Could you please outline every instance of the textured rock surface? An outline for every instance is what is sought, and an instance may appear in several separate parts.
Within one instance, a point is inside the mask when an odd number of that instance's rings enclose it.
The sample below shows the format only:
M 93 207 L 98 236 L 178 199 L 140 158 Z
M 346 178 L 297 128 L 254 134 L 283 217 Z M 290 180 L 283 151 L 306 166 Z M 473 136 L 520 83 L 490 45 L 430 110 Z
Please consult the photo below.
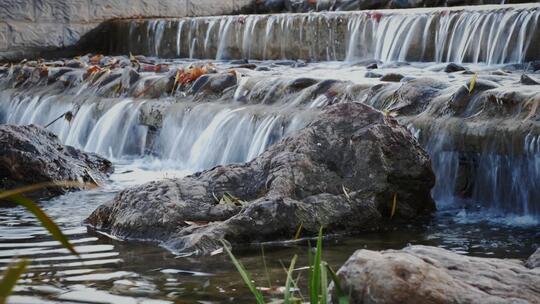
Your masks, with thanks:
M 302 223 L 305 234 L 315 234 L 321 225 L 329 232 L 371 230 L 390 216 L 393 197 L 397 193 L 398 203 L 395 218 L 408 219 L 432 212 L 435 207 L 429 193 L 434 181 L 428 158 L 409 133 L 392 119 L 368 106 L 355 103 L 342 103 L 330 107 L 306 128 L 280 142 L 249 163 L 238 165 L 220 166 L 182 179 L 154 182 L 123 191 L 111 201 L 99 207 L 87 220 L 89 224 L 119 237 L 158 241 L 174 250 L 206 253 L 219 247 L 221 237 L 236 243 L 290 238 Z M 227 193 L 243 201 L 239 204 L 217 202 Z
M 24 126 L 0 125 L 0 182 L 0 189 L 11 189 L 27 185 L 31 185 L 44 182 L 63 181 L 94 182 L 98 183 L 106 178 L 113 170 L 112 165 L 109 161 L 94 154 L 83 152 L 70 146 L 62 146 L 54 134 L 34 125 Z M 50 188 L 33 194 L 32 197 L 40 197 L 56 195 L 64 193 L 67 189 L 57 188 Z
M 527 261 L 526 266 L 530 268 L 540 268 L 540 248 L 538 249 L 531 255 Z
M 349 293 L 352 304 L 367 303 L 412 303 L 416 304 L 429 303 L 540 303 L 540 268 L 528 269 L 519 261 L 502 259 L 470 257 L 457 254 L 440 248 L 424 246 L 411 246 L 401 250 L 390 250 L 379 252 L 364 250 L 357 250 L 341 268 L 338 273 L 341 280 L 341 287 L 343 291 Z

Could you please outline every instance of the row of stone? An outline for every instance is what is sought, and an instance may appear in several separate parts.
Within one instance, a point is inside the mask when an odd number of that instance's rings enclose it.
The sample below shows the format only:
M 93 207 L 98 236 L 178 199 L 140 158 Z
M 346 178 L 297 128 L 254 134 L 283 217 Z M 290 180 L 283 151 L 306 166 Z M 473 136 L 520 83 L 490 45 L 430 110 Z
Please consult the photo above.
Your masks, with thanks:
M 467 5 L 500 4 L 500 0 L 265 0 L 259 2 L 255 8 L 259 12 L 263 13 L 274 12 L 299 12 L 322 11 L 344 11 L 357 10 L 380 9 L 407 8 L 432 7 L 460 6 Z M 511 0 L 503 2 L 508 4 L 537 2 L 532 0 Z
M 48 50 L 55 54 L 57 49 L 71 46 L 75 44 L 86 34 L 97 27 L 103 21 L 112 19 L 123 18 L 175 17 L 221 15 L 233 14 L 243 10 L 252 4 L 252 0 L 136 0 L 130 1 L 116 0 L 4 0 L 0 4 L 0 61 L 36 57 L 46 55 Z

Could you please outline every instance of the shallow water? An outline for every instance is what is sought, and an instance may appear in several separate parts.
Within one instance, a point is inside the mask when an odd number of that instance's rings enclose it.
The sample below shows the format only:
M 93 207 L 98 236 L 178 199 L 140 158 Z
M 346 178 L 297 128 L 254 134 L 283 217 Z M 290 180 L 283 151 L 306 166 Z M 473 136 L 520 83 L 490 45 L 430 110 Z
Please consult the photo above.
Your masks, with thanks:
M 81 222 L 100 204 L 113 197 L 116 192 L 127 186 L 161 178 L 179 177 L 189 173 L 185 171 L 160 171 L 156 162 L 140 161 L 116 161 L 116 173 L 111 178 L 110 183 L 98 189 L 72 193 L 40 203 L 43 209 L 60 225 L 81 254 L 80 260 L 72 256 L 56 242 L 52 240 L 29 213 L 20 208 L 0 209 L 0 267 L 4 268 L 16 258 L 28 258 L 32 260 L 32 265 L 10 300 L 11 303 L 220 303 L 224 302 L 253 303 L 252 298 L 228 258 L 223 254 L 207 257 L 176 256 L 168 251 L 153 244 L 120 241 L 98 233 L 88 232 Z M 447 209 L 439 212 L 426 223 L 389 228 L 383 232 L 371 232 L 353 236 L 327 236 L 324 246 L 324 257 L 336 270 L 356 249 L 399 249 L 411 244 L 422 244 L 444 247 L 459 253 L 481 256 L 525 259 L 540 243 L 540 225 L 534 218 L 528 219 L 521 217 L 498 217 L 483 211 Z M 309 239 L 295 242 L 253 244 L 236 252 L 261 288 L 272 286 L 267 294 L 268 298 L 280 297 L 276 290 L 285 284 L 283 265 L 287 265 L 294 254 L 300 254 L 298 274 L 304 278 L 308 275 L 301 268 L 306 264 Z M 267 272 L 264 268 L 261 247 L 263 247 Z

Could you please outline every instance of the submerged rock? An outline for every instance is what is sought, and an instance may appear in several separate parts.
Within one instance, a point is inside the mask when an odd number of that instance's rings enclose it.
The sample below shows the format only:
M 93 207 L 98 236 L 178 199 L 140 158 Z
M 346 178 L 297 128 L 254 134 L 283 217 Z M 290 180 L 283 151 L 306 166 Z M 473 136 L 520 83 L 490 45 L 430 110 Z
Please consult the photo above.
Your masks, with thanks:
M 0 170 L 0 189 L 13 189 L 18 187 L 46 182 L 65 181 L 74 181 L 88 183 L 98 183 L 104 180 L 113 170 L 111 162 L 97 155 L 90 153 L 86 153 L 70 146 L 61 145 L 56 135 L 40 127 L 33 125 L 26 126 L 0 125 Z M 53 187 L 29 194 L 34 198 L 48 197 L 65 193 L 69 189 Z
M 527 269 L 520 261 L 500 259 L 471 257 L 457 254 L 444 249 L 426 246 L 411 246 L 401 250 L 390 250 L 379 252 L 367 250 L 357 250 L 341 268 L 338 273 L 342 290 L 349 295 L 351 304 L 368 303 L 412 303 L 416 304 L 431 303 L 540 303 L 540 269 Z
M 296 134 L 287 137 L 247 164 L 221 166 L 180 179 L 172 179 L 150 183 L 122 191 L 111 201 L 101 206 L 87 219 L 87 223 L 121 238 L 157 241 L 175 251 L 207 253 L 221 246 L 221 238 L 236 243 L 290 239 L 301 224 L 306 235 L 314 235 L 322 225 L 328 233 L 374 229 L 391 216 L 394 196 L 398 199 L 393 220 L 410 219 L 434 211 L 435 206 L 429 192 L 435 182 L 428 157 L 407 130 L 393 119 L 366 105 L 355 103 L 341 103 L 327 108 L 318 118 Z

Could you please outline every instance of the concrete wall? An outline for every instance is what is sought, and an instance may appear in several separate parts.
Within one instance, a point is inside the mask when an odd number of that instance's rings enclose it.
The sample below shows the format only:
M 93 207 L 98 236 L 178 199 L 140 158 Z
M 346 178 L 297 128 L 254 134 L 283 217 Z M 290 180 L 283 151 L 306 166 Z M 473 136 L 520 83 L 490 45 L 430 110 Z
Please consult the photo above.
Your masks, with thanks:
M 147 17 L 174 17 L 220 15 L 233 14 L 245 10 L 257 0 L 0 0 L 0 61 L 15 60 L 52 54 L 59 49 L 75 45 L 83 35 L 94 29 L 105 20 L 120 18 Z

